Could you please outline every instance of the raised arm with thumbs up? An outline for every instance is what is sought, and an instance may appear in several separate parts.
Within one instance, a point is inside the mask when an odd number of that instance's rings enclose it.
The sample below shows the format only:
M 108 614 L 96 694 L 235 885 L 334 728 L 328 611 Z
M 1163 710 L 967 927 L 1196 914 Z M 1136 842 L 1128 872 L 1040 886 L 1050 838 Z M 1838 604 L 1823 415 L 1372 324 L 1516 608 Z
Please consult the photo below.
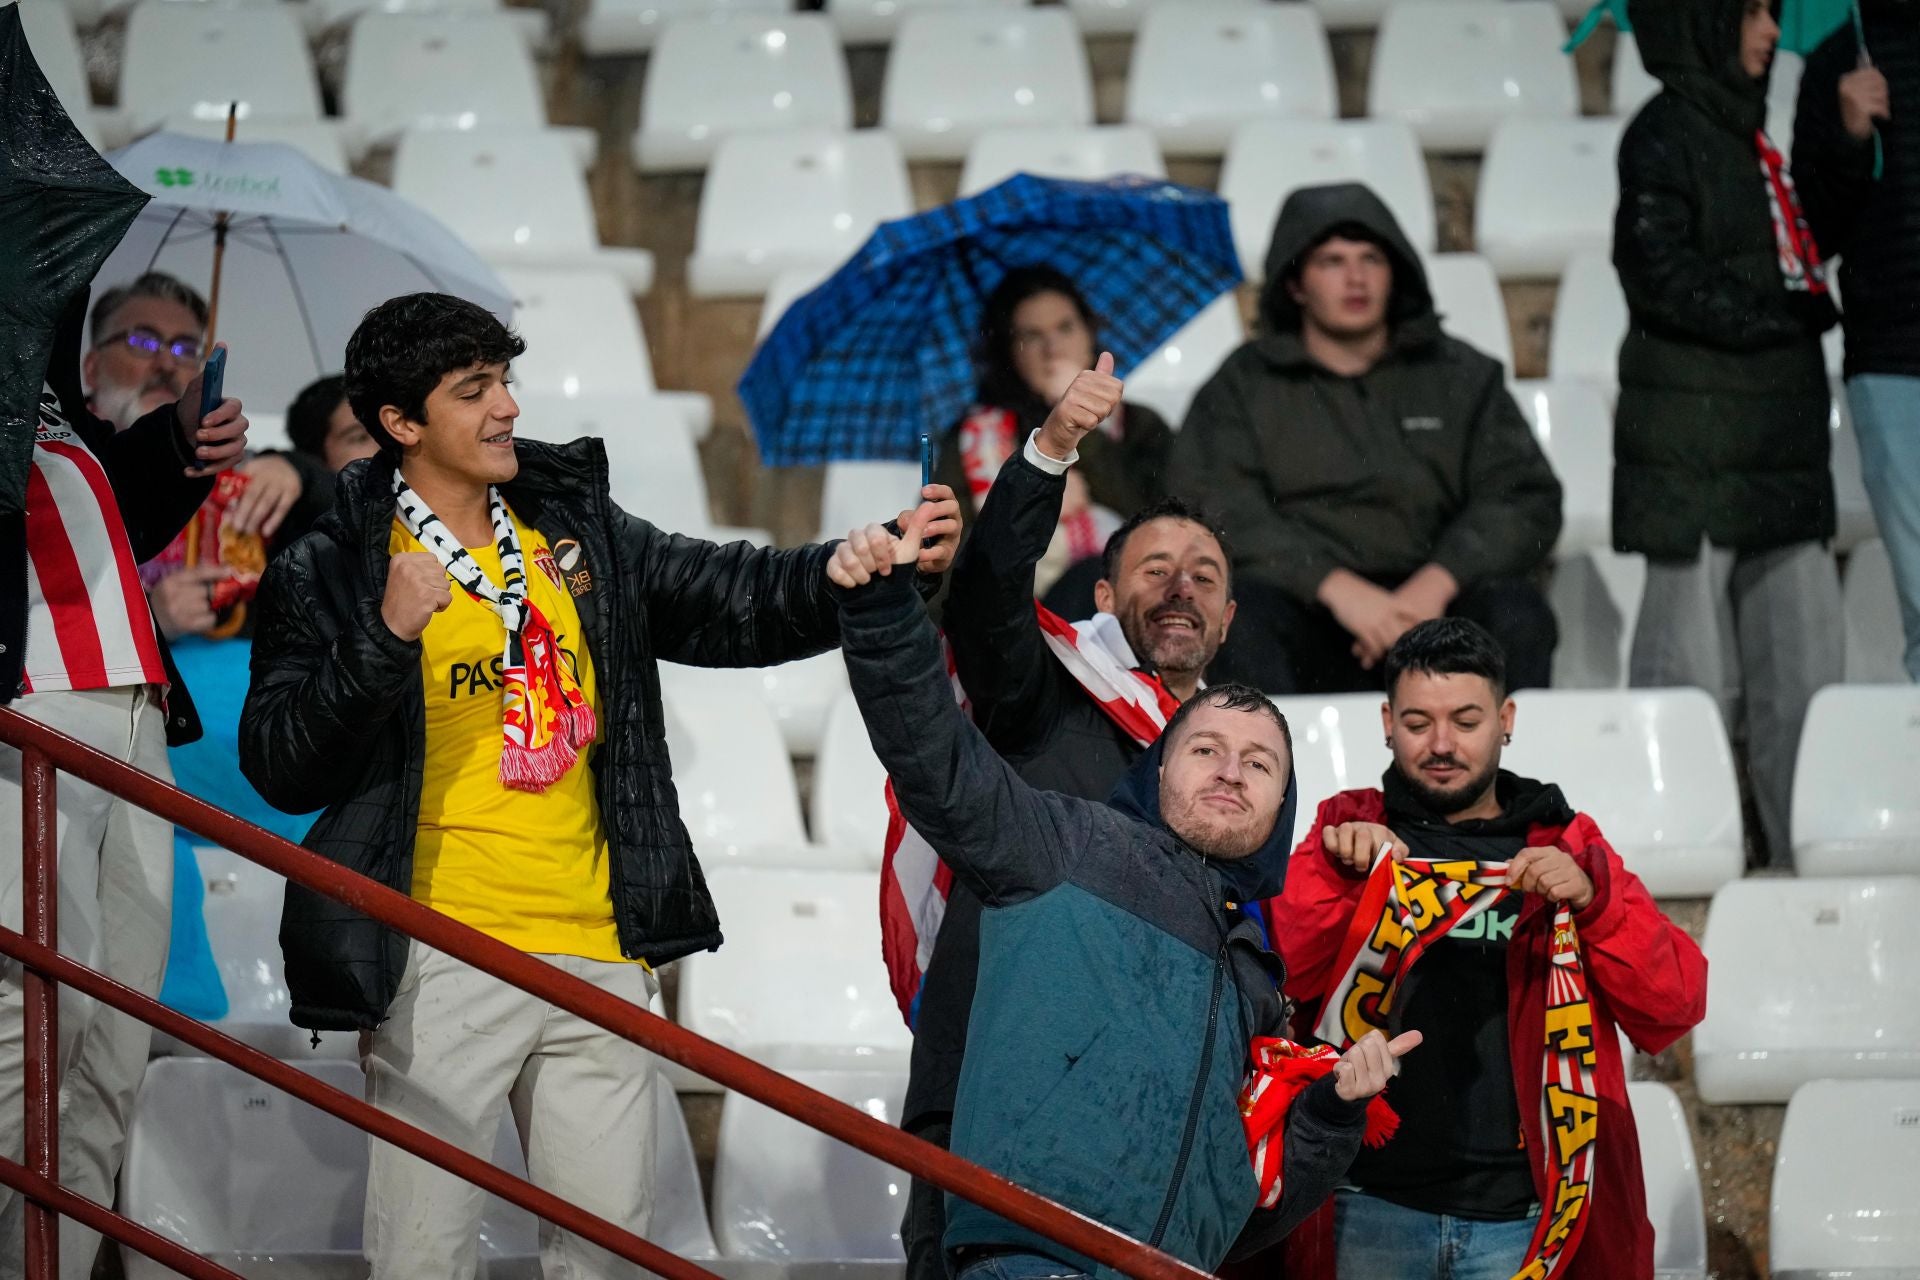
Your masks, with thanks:
M 1065 462 L 1077 451 L 1080 440 L 1106 420 L 1120 406 L 1123 388 L 1121 380 L 1113 376 L 1114 358 L 1110 352 L 1102 352 L 1094 368 L 1077 374 L 1040 429 L 1039 447 L 1048 456 Z

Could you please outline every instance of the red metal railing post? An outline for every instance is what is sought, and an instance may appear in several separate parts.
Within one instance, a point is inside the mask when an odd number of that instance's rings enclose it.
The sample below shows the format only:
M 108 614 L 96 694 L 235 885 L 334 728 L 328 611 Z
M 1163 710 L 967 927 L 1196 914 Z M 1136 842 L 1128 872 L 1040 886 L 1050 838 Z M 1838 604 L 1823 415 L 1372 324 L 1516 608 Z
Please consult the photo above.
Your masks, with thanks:
M 43 971 L 29 965 L 24 969 L 25 1165 L 40 1178 L 58 1185 L 58 984 Z M 29 747 L 23 751 L 22 812 L 23 933 L 28 939 L 50 948 L 57 948 L 57 812 L 53 764 L 42 750 Z M 59 1212 L 42 1198 L 29 1197 L 24 1206 L 26 1280 L 58 1280 Z

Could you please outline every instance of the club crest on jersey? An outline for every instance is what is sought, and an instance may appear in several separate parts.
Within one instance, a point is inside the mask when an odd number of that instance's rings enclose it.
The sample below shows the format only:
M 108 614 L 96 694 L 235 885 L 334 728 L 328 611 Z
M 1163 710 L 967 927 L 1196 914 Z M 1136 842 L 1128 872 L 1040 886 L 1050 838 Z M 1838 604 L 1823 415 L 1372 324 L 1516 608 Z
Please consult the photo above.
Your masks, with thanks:
M 39 403 L 35 435 L 36 443 L 60 442 L 72 440 L 76 437 L 60 409 L 57 395 L 49 388 L 43 387 Z
M 537 567 L 556 588 L 562 588 L 564 584 L 551 549 L 544 547 L 539 547 L 534 551 L 533 558 Z

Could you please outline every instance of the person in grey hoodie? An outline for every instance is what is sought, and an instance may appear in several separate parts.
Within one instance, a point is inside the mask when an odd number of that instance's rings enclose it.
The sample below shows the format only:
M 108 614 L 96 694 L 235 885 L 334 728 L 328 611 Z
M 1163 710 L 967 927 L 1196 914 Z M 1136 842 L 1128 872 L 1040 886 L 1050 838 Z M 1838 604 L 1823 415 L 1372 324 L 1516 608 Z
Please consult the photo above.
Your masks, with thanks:
M 1379 688 L 1378 664 L 1400 635 L 1419 622 L 1445 615 L 1471 618 L 1491 631 L 1505 651 L 1514 688 L 1546 685 L 1558 629 L 1535 578 L 1561 531 L 1561 487 L 1507 388 L 1500 363 L 1443 331 L 1420 260 L 1385 204 L 1363 184 L 1347 183 L 1296 190 L 1280 211 L 1267 257 L 1260 332 L 1232 354 L 1196 397 L 1170 457 L 1171 491 L 1204 503 L 1234 535 L 1238 620 L 1212 671 L 1278 693 L 1328 693 Z

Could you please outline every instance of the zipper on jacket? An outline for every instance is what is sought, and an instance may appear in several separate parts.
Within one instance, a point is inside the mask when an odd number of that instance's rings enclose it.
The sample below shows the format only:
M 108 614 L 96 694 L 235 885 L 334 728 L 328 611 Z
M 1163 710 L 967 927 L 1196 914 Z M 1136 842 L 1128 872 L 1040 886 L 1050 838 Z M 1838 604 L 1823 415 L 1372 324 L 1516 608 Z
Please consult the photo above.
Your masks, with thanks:
M 1205 1041 L 1188 1108 L 1182 1141 L 1159 1216 L 1148 1244 L 1157 1248 L 1167 1231 L 1193 1147 L 1214 1051 L 1227 962 L 1228 944 L 1224 937 L 1215 959 Z

